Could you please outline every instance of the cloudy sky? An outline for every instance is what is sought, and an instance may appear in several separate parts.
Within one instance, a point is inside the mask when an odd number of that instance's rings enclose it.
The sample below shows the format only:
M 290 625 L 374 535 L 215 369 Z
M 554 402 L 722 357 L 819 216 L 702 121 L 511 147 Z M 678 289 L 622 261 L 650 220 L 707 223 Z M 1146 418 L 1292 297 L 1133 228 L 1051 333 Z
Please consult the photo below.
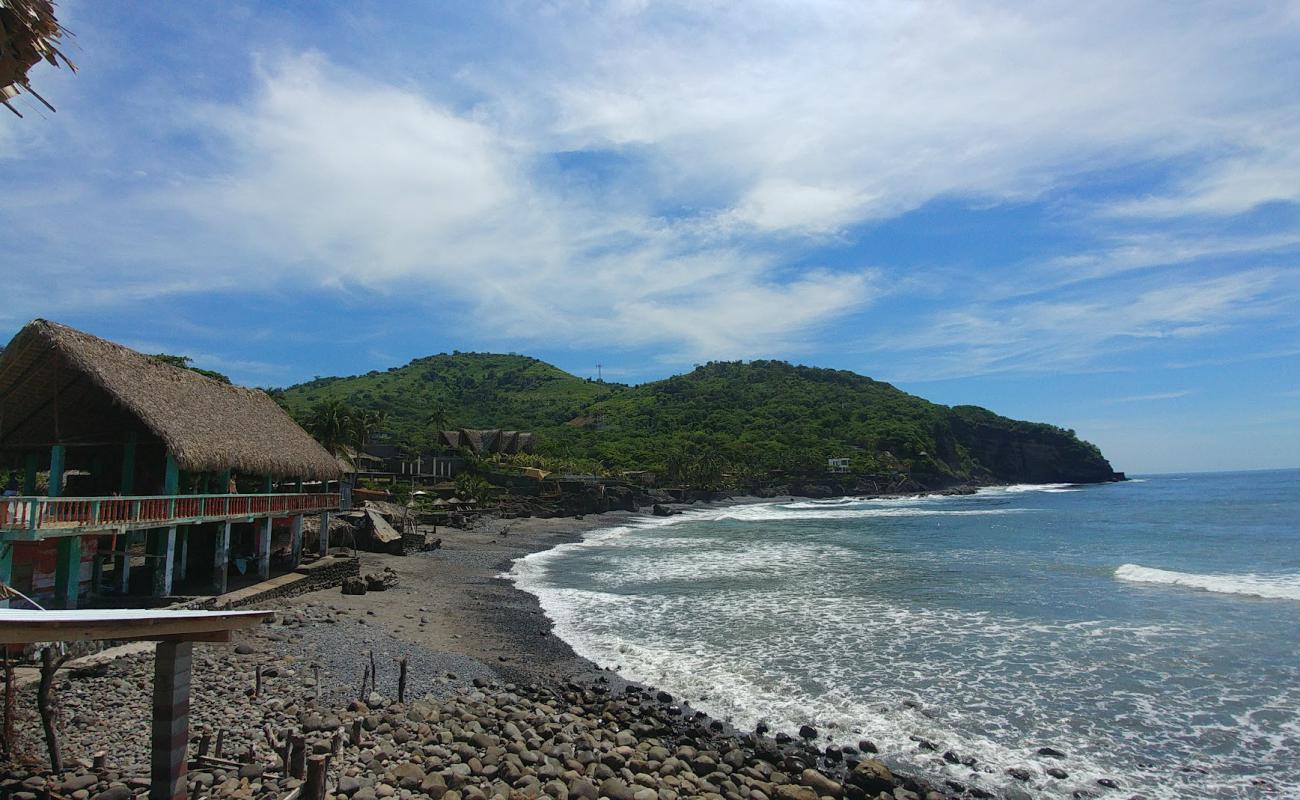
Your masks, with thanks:
M 353 374 L 452 349 L 527 352 L 576 373 L 640 383 L 710 360 L 769 357 L 860 371 L 941 403 L 971 403 L 1076 429 L 1129 472 L 1300 467 L 1300 2 L 707 2 L 174 2 L 62 0 L 78 74 L 41 66 L 30 76 L 57 114 L 24 97 L 0 122 L 0 337 L 38 315 L 145 349 L 184 353 L 249 385 L 285 385 L 318 375 Z

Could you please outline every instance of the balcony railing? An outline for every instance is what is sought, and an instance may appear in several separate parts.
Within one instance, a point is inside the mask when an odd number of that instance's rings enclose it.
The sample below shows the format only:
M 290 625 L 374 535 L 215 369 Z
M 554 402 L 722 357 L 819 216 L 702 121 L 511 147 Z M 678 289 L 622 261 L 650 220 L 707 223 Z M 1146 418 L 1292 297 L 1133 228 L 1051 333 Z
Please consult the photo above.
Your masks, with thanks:
M 108 497 L 0 497 L 0 532 L 28 532 L 26 538 L 40 538 L 41 534 L 64 535 L 79 530 L 123 530 L 271 516 L 291 515 L 339 509 L 341 500 L 339 493 L 290 493 L 286 494 L 252 494 L 190 495 Z

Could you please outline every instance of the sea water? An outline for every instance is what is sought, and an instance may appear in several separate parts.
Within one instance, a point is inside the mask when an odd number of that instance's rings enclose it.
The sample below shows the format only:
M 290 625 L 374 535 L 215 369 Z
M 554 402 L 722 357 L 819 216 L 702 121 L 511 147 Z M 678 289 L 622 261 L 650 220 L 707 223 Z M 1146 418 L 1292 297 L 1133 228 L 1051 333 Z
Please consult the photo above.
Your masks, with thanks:
M 965 496 L 773 502 L 698 511 L 594 532 L 583 541 L 523 558 L 510 573 L 520 587 L 537 595 L 559 634 L 580 654 L 629 678 L 663 688 L 746 730 L 762 720 L 778 731 L 809 722 L 840 745 L 872 740 L 892 765 L 938 781 L 950 778 L 997 792 L 1014 785 L 1041 796 L 1068 796 L 1078 790 L 1124 798 L 1137 791 L 1151 798 L 1300 797 L 1300 471 L 1151 476 L 1116 485 L 1004 487 Z M 944 761 L 943 752 L 976 759 L 974 768 Z M 1027 783 L 1006 775 L 1011 766 L 1030 771 Z M 1040 746 L 1063 751 L 1063 759 L 1037 755 Z M 1101 777 L 1116 781 L 1121 793 L 1096 784 Z M 1048 776 L 1049 766 L 1065 771 L 1065 779 Z

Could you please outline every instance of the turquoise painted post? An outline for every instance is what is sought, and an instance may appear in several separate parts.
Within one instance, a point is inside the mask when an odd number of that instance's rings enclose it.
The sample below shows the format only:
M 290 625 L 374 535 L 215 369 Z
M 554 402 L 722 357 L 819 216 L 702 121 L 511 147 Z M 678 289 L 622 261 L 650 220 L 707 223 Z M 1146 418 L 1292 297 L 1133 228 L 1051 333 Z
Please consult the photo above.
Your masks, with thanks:
M 262 522 L 258 530 L 257 546 L 258 556 L 258 574 L 260 581 L 269 579 L 273 518 L 268 516 Z
M 4 541 L 0 543 L 0 582 L 7 586 L 11 584 L 12 578 L 13 554 L 13 542 Z M 0 608 L 9 608 L 9 600 L 6 598 L 0 598 Z
M 269 494 L 274 491 L 273 481 L 272 477 L 268 476 L 264 478 L 263 493 Z
M 298 478 L 295 482 L 295 493 L 301 494 L 303 491 L 303 483 L 304 483 L 302 478 Z
M 27 453 L 25 460 L 25 469 L 23 491 L 23 496 L 35 496 L 37 483 L 38 461 L 37 453 Z
M 173 454 L 168 450 L 166 458 L 163 494 L 168 495 L 174 495 L 178 493 L 180 476 L 178 465 Z
M 128 496 L 134 493 L 134 480 L 136 445 L 136 437 L 134 433 L 129 433 L 123 451 L 121 483 L 120 489 L 123 496 Z
M 66 453 L 65 446 L 61 444 L 56 444 L 51 447 L 49 478 L 47 496 L 52 497 L 57 497 L 61 496 Z
M 77 536 L 66 536 L 58 539 L 57 544 L 55 579 L 55 603 L 62 609 L 76 609 L 80 584 L 80 571 L 82 548 L 81 538 Z
M 149 531 L 153 568 L 152 572 L 153 584 L 153 593 L 155 597 L 162 597 L 169 596 L 172 592 L 173 564 L 175 556 L 176 532 L 175 526 L 164 529 L 157 529 Z

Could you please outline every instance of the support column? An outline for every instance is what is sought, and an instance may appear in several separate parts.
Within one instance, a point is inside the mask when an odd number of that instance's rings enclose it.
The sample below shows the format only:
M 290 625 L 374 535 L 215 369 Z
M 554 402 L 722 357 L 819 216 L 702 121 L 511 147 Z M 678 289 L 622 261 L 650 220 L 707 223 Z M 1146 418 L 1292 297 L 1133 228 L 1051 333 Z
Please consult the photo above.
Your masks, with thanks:
M 132 536 L 132 532 L 124 532 L 118 535 L 118 547 L 114 554 L 115 572 L 115 578 L 118 583 L 118 591 L 125 595 L 129 593 L 130 587 L 130 549 Z
M 66 451 L 64 445 L 56 444 L 51 447 L 51 453 L 47 497 L 61 497 Z
M 13 554 L 13 542 L 4 541 L 0 543 L 0 583 L 11 586 L 12 578 Z M 10 605 L 8 598 L 0 597 L 0 608 L 8 608 Z
M 62 609 L 76 609 L 79 591 L 82 544 L 81 538 L 77 536 L 68 536 L 57 539 L 55 574 L 55 605 Z
M 330 511 L 322 511 L 320 515 L 320 532 L 318 546 L 318 553 L 321 557 L 328 555 L 329 541 Z
M 184 800 L 187 796 L 187 756 L 189 727 L 188 723 L 193 642 L 162 641 L 158 643 L 155 656 L 153 695 L 153 712 L 151 734 L 151 780 L 149 796 L 155 800 Z
M 215 537 L 212 570 L 213 580 L 212 587 L 214 594 L 225 594 L 228 587 L 228 571 L 232 522 L 226 521 L 219 526 Z
M 291 530 L 291 560 L 292 568 L 296 569 L 301 564 L 303 533 L 303 515 L 299 514 L 292 517 Z
M 149 532 L 150 543 L 149 552 L 151 556 L 152 568 L 153 596 L 164 597 L 172 594 L 173 585 L 173 566 L 175 554 L 176 529 L 174 526 L 164 529 L 154 529 Z
M 166 455 L 163 494 L 170 495 L 174 495 L 178 493 L 179 487 L 179 468 L 174 456 L 169 450 Z
M 180 581 L 186 581 L 188 570 L 188 547 L 190 536 L 190 526 L 180 526 L 177 530 L 177 559 L 175 567 L 175 580 Z
M 273 518 L 267 516 L 258 527 L 257 544 L 258 566 L 258 576 L 260 580 L 267 580 L 269 576 Z

